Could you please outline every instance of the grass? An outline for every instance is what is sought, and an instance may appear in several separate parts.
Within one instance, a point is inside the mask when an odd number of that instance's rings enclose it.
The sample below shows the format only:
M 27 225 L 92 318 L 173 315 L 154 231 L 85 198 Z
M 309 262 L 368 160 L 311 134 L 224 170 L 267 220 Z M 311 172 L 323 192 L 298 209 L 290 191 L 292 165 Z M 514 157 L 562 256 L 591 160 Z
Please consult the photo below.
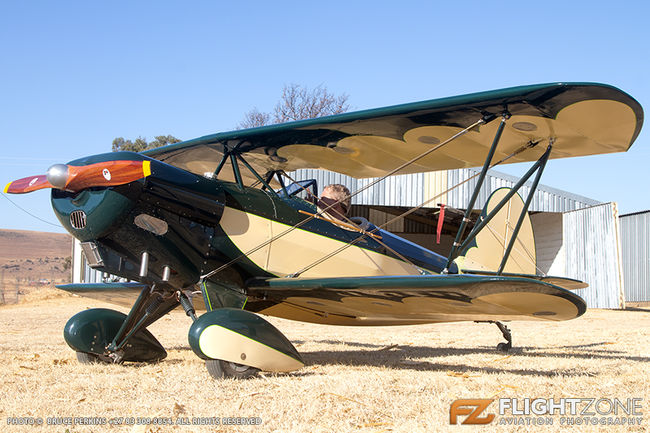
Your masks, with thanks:
M 168 357 L 158 364 L 79 365 L 72 350 L 63 342 L 62 329 L 69 317 L 84 308 L 101 307 L 115 308 L 101 302 L 55 293 L 42 300 L 34 295 L 21 304 L 0 306 L 0 363 L 4 372 L 0 387 L 0 431 L 59 432 L 112 431 L 141 432 L 175 431 L 220 432 L 332 432 L 541 431 L 538 426 L 464 426 L 448 424 L 451 402 L 461 398 L 628 398 L 643 397 L 642 410 L 647 414 L 650 391 L 650 312 L 590 310 L 580 319 L 561 323 L 511 322 L 515 346 L 507 355 L 496 351 L 494 346 L 503 339 L 495 325 L 467 323 L 378 328 L 333 327 L 270 319 L 295 345 L 306 361 L 306 367 L 291 374 L 266 374 L 247 381 L 212 380 L 202 362 L 190 351 L 186 336 L 190 322 L 182 311 L 175 311 L 149 327 L 168 350 Z M 164 418 L 220 417 L 260 417 L 262 425 L 174 426 L 135 425 L 107 426 L 7 426 L 8 417 L 126 417 Z M 545 426 L 543 431 L 647 431 L 648 419 L 640 427 L 560 426 L 557 415 L 553 426 Z M 489 411 L 496 412 L 495 402 Z

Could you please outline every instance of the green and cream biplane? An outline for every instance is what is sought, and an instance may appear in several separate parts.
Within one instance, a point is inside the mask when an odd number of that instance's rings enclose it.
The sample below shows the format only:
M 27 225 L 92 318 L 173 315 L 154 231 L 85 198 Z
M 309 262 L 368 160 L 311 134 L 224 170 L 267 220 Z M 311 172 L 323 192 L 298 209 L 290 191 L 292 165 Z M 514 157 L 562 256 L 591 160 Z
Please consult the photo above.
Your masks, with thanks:
M 80 241 L 89 266 L 131 281 L 122 283 L 74 284 L 60 287 L 68 291 L 132 307 L 128 315 L 109 309 L 89 309 L 70 318 L 63 334 L 81 362 L 159 361 L 167 353 L 146 327 L 180 304 L 191 318 L 188 337 L 192 348 L 214 377 L 248 377 L 260 370 L 284 372 L 300 368 L 304 363 L 294 346 L 261 315 L 333 325 L 392 325 L 463 321 L 496 322 L 507 341 L 498 347 L 507 351 L 511 345 L 510 331 L 499 321 L 524 320 L 560 321 L 575 318 L 586 312 L 585 302 L 571 290 L 587 286 L 580 281 L 537 274 L 528 208 L 543 169 L 550 159 L 626 151 L 638 136 L 644 119 L 641 106 L 626 93 L 607 85 L 584 83 L 555 83 L 512 88 L 210 135 L 141 153 L 120 152 L 96 155 L 53 166 L 44 174 L 10 182 L 4 191 L 17 194 L 50 187 L 52 206 L 62 225 Z M 316 194 L 314 182 L 292 180 L 287 173 L 304 168 L 326 169 L 357 178 L 375 178 L 353 196 L 391 175 L 464 168 L 482 167 L 450 252 L 441 255 L 394 235 L 361 218 L 341 221 L 328 217 L 328 209 L 302 197 L 306 188 Z M 487 171 L 494 165 L 529 161 L 534 164 L 514 189 L 497 190 L 476 220 L 471 213 Z M 516 191 L 532 179 L 532 187 L 524 202 Z

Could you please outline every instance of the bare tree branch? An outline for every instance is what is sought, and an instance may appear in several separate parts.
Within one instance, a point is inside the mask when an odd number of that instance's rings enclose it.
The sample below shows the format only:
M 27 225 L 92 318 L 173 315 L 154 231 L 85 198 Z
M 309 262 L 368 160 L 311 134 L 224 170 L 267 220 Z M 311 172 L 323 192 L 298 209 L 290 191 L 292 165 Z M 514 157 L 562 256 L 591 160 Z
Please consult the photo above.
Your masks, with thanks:
M 244 116 L 244 120 L 238 125 L 238 129 L 252 128 L 266 125 L 270 123 L 270 114 L 261 112 L 255 107 Z
M 337 96 L 329 92 L 325 86 L 320 85 L 311 90 L 294 83 L 283 87 L 282 94 L 280 100 L 276 105 L 272 113 L 264 113 L 255 108 L 246 114 L 243 121 L 239 124 L 239 128 L 246 128 L 262 126 L 272 123 L 282 123 L 292 121 L 319 117 L 347 112 L 349 108 L 347 101 L 349 96 L 345 94 Z

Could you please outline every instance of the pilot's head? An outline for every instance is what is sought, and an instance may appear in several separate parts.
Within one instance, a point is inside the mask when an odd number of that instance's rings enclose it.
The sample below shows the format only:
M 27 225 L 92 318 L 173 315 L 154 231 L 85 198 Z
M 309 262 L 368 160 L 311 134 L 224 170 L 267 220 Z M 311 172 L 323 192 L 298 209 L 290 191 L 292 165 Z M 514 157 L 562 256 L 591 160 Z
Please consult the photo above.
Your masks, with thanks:
M 327 186 L 323 189 L 319 203 L 319 207 L 323 209 L 330 207 L 327 211 L 327 213 L 336 218 L 342 220 L 344 220 L 350 209 L 351 205 L 351 194 L 348 188 L 340 184 L 332 184 Z

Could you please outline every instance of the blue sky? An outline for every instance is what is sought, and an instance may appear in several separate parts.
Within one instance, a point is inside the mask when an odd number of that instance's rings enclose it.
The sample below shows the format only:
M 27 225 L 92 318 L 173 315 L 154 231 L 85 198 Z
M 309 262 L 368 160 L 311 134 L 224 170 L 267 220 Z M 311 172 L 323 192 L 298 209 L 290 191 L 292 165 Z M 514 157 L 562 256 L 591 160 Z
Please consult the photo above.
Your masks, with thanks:
M 316 2 L 167 2 L 163 1 L 53 2 L 0 2 L 0 170 L 0 183 L 43 172 L 52 164 L 110 150 L 112 138 L 169 134 L 185 139 L 234 128 L 249 109 L 272 110 L 284 84 L 295 83 L 311 87 L 322 84 L 334 93 L 348 93 L 352 109 L 363 109 L 527 84 L 563 81 L 587 81 L 611 84 L 633 95 L 648 111 L 650 104 L 650 3 L 642 1 L 616 2 L 439 2 L 428 1 Z M 628 153 L 550 162 L 541 183 L 602 201 L 618 201 L 621 213 L 650 209 L 646 172 L 650 154 L 650 134 L 647 125 Z M 51 231 L 63 231 L 17 210 L 5 197 L 0 197 L 0 228 Z M 9 197 L 18 205 L 49 222 L 57 223 L 49 204 L 49 191 Z M 512 166 L 499 170 L 519 175 L 523 168 Z

